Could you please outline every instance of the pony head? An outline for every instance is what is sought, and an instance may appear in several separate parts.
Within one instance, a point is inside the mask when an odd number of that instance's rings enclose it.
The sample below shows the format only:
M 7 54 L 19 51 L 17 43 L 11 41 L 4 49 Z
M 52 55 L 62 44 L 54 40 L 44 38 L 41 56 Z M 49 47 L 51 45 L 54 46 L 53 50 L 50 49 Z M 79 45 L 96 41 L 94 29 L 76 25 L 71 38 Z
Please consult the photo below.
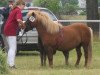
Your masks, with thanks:
M 32 10 L 34 11 L 29 11 L 27 15 L 28 17 L 27 21 L 25 22 L 26 28 L 26 30 L 31 29 L 34 27 L 36 27 L 40 25 L 42 25 L 42 27 L 46 27 L 44 28 L 48 31 L 46 32 L 53 33 L 59 32 L 59 29 L 62 28 L 62 25 L 58 23 L 56 23 L 48 16 L 49 15 L 44 12 L 37 10 Z
M 27 21 L 25 23 L 26 26 L 25 31 L 26 32 L 33 29 L 35 24 L 34 25 L 35 21 L 35 13 L 33 11 L 29 11 L 31 12 L 28 12 L 27 17 L 28 15 Z

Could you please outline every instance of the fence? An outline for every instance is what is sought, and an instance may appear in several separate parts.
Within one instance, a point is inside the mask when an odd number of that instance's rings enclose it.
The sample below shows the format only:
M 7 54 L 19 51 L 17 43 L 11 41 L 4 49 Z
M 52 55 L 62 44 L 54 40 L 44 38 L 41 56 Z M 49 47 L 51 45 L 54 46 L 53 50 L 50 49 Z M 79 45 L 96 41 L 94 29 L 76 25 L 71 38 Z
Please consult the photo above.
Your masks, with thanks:
M 95 23 L 99 23 L 98 34 L 100 40 L 100 20 L 59 20 L 59 22 L 65 25 L 65 24 L 69 24 L 73 22 L 80 22 L 89 23 L 87 22 Z

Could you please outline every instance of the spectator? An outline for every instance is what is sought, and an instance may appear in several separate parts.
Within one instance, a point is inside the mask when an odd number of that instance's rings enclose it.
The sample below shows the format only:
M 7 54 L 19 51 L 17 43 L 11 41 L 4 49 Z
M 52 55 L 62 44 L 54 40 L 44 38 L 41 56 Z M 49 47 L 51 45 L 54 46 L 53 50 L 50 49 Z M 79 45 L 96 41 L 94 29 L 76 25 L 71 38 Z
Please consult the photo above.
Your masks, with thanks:
M 1 28 L 3 23 L 2 19 L 3 21 L 3 16 L 4 15 L 0 14 L 0 34 L 1 34 Z M 1 36 L 1 35 L 0 35 L 0 36 Z
M 4 7 L 3 12 L 4 19 L 7 19 L 9 15 L 9 13 L 14 3 L 14 1 L 13 0 L 9 0 L 8 2 L 8 6 Z

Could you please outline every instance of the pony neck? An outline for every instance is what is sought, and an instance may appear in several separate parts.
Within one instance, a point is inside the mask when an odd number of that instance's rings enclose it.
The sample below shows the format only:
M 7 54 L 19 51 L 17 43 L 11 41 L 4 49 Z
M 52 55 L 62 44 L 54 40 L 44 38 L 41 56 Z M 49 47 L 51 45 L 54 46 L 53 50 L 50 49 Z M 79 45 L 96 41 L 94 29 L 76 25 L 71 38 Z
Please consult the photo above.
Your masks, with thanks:
M 39 24 L 36 26 L 36 28 L 38 32 L 39 36 L 43 36 L 47 34 L 48 34 L 46 29 L 43 25 Z

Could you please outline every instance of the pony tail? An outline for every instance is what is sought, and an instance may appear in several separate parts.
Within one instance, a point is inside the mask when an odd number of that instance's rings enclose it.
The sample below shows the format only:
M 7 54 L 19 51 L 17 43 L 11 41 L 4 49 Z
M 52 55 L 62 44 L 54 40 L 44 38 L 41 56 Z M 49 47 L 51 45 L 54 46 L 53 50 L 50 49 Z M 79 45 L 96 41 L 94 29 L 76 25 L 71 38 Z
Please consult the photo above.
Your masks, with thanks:
M 93 43 L 93 31 L 89 26 L 89 28 L 91 35 L 91 42 L 90 40 L 91 43 L 91 47 Z
M 91 35 L 91 41 L 93 44 L 93 31 L 89 26 L 89 28 Z
M 92 58 L 92 51 L 93 39 L 93 30 L 89 27 L 90 32 L 91 36 L 91 37 L 88 48 L 88 54 L 89 52 L 88 56 L 89 54 L 88 58 L 89 56 L 89 62 L 88 60 L 89 64 L 91 64 Z

